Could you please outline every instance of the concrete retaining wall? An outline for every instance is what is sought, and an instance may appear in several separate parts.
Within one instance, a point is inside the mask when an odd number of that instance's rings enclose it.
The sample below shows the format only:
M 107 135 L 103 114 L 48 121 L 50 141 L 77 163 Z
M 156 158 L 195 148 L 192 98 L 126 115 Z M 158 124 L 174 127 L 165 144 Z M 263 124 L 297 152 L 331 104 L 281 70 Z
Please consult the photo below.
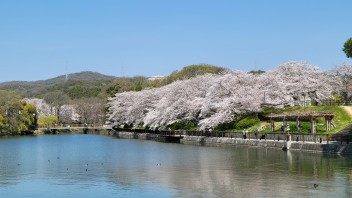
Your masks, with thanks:
M 285 146 L 285 142 L 283 141 L 275 141 L 255 140 L 242 139 L 234 138 L 212 137 L 208 137 L 190 136 L 185 136 L 182 141 L 183 144 L 199 145 L 206 146 L 220 146 L 225 145 L 234 146 L 238 145 L 243 146 L 251 146 L 264 147 L 277 148 L 281 149 Z
M 145 133 L 125 132 L 122 132 L 112 131 L 110 133 L 111 136 L 119 138 L 132 139 L 150 140 L 157 140 L 159 139 L 159 135 L 155 134 Z
M 244 139 L 236 138 L 216 137 L 194 136 L 184 136 L 180 143 L 185 144 L 191 145 L 210 146 L 245 146 L 262 147 L 269 148 L 282 149 L 286 147 L 286 142 L 282 140 L 280 141 L 266 140 Z M 342 154 L 352 154 L 352 144 L 342 144 L 338 142 L 329 142 L 329 144 L 323 143 L 301 142 L 297 142 L 291 141 L 290 150 L 293 150 L 309 152 L 318 152 Z M 159 140 L 159 135 L 155 134 L 144 133 L 124 132 L 111 131 L 110 134 L 111 136 L 119 138 L 133 139 L 150 140 Z

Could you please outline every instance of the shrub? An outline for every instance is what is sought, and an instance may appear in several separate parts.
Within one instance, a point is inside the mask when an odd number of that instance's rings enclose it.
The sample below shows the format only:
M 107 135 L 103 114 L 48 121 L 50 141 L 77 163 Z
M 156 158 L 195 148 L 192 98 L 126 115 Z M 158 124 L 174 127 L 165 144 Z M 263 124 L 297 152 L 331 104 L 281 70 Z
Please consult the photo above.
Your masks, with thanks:
M 245 129 L 253 126 L 260 122 L 259 118 L 251 116 L 249 117 L 245 117 L 241 119 L 237 122 L 234 125 L 235 129 Z
M 235 121 L 231 121 L 233 122 L 224 123 L 220 124 L 219 125 L 215 127 L 215 131 L 223 131 L 233 129 L 235 125 Z
M 172 130 L 190 130 L 196 127 L 196 124 L 195 123 L 191 121 L 186 120 L 184 121 L 180 121 L 167 126 L 167 128 L 170 128 Z
M 39 116 L 38 123 L 39 127 L 49 127 L 55 124 L 55 122 L 56 124 L 58 120 L 56 116 L 52 115 L 44 115 L 40 117 Z

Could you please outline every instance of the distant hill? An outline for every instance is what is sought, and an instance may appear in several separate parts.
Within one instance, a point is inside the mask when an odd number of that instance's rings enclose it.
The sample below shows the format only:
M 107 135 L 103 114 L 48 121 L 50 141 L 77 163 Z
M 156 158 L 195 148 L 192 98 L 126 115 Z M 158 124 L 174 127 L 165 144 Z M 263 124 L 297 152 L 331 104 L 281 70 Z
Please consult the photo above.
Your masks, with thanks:
M 198 64 L 194 65 L 190 65 L 183 68 L 179 71 L 177 70 L 172 72 L 170 75 L 163 77 L 160 76 L 147 78 L 142 76 L 138 76 L 130 78 L 120 78 L 114 81 L 114 82 L 106 91 L 107 96 L 111 97 L 118 93 L 129 91 L 138 91 L 142 90 L 146 88 L 155 87 L 161 87 L 171 83 L 178 80 L 182 80 L 192 78 L 198 75 L 203 75 L 209 73 L 218 74 L 226 70 L 226 68 L 219 67 L 207 64 Z
M 209 73 L 218 74 L 226 70 L 226 68 L 215 66 L 207 64 L 193 64 L 195 65 L 191 65 L 181 68 L 183 69 L 179 71 L 177 70 L 173 72 L 168 76 L 165 78 L 167 84 L 177 80 L 188 79 L 194 77 L 198 75 L 203 75 Z
M 112 80 L 117 79 L 117 77 L 101 74 L 97 72 L 85 71 L 82 72 L 69 74 L 68 75 L 68 80 L 73 81 L 85 81 L 104 80 L 108 80 L 108 81 Z M 65 82 L 66 78 L 66 75 L 62 75 L 51 79 L 45 80 L 43 81 L 46 83 L 56 84 L 58 83 Z M 35 81 L 38 82 L 42 82 L 40 81 Z
M 0 83 L 0 89 L 5 90 L 12 90 L 16 91 L 24 97 L 40 97 L 49 92 L 54 91 L 60 90 L 68 94 L 71 98 L 75 98 L 96 96 L 108 86 L 112 82 L 117 79 L 117 77 L 104 75 L 96 72 L 84 71 L 85 72 L 73 73 L 68 75 L 67 82 L 66 79 L 66 75 L 62 75 L 51 79 L 46 80 L 32 81 L 13 81 Z
M 62 75 L 57 77 L 46 80 L 30 81 L 13 81 L 0 83 L 0 90 L 12 90 L 18 92 L 23 97 L 34 98 L 32 97 L 43 98 L 44 95 L 55 91 L 60 91 L 68 95 L 72 99 L 77 99 L 87 97 L 98 97 L 106 99 L 108 97 L 114 96 L 117 92 L 134 91 L 138 91 L 150 87 L 159 87 L 164 86 L 178 80 L 181 80 L 190 78 L 208 73 L 220 73 L 227 69 L 206 64 L 199 64 L 197 65 L 192 65 L 184 67 L 182 70 L 173 72 L 168 76 L 160 78 L 155 78 L 151 80 L 146 77 L 141 76 L 117 78 L 117 77 L 105 75 L 95 72 L 87 71 L 69 74 L 66 81 L 66 75 Z

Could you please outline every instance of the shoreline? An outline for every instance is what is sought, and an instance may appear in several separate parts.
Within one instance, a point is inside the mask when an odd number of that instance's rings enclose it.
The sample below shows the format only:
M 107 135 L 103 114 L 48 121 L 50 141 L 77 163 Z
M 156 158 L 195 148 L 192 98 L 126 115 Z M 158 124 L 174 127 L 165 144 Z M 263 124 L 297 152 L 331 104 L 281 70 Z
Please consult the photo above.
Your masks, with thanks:
M 244 146 L 257 147 L 279 149 L 285 149 L 287 145 L 287 142 L 283 140 L 278 141 L 274 140 L 241 139 L 239 138 L 217 137 L 195 136 L 184 136 L 181 140 L 180 144 L 202 146 L 229 146 L 233 147 L 238 146 Z M 319 153 L 342 154 L 352 155 L 352 144 L 349 144 L 332 141 L 319 143 L 309 142 L 302 142 L 290 141 L 290 146 L 288 150 L 293 151 L 312 152 Z M 158 141 L 160 137 L 156 134 L 142 133 L 129 132 L 117 131 L 110 131 L 109 136 L 125 139 L 130 139 L 151 140 Z
M 214 147 L 219 146 L 225 146 L 232 147 L 241 146 L 256 147 L 277 149 L 294 151 L 303 152 L 324 153 L 333 154 L 352 155 L 352 144 L 348 144 L 345 142 L 330 141 L 328 142 L 324 141 L 320 143 L 297 141 L 272 140 L 245 139 L 236 137 L 218 137 L 196 136 L 192 136 L 182 135 L 179 144 Z M 162 142 L 166 143 L 165 138 L 160 136 L 159 134 L 130 132 L 109 130 L 94 129 L 90 129 L 85 132 L 78 130 L 67 129 L 63 130 L 58 130 L 56 134 L 92 134 L 109 136 L 117 138 L 126 139 L 153 140 L 154 141 Z M 48 134 L 42 131 L 36 131 L 33 135 L 41 135 Z

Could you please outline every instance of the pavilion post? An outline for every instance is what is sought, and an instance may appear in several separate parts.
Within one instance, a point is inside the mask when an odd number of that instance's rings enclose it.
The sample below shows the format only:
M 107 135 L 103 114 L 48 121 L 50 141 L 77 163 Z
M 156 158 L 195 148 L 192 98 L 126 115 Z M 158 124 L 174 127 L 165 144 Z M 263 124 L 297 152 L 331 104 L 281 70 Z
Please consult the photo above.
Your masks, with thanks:
M 273 119 L 271 118 L 270 122 L 271 128 L 271 132 L 274 132 L 275 128 L 275 123 Z
M 332 116 L 328 115 L 329 116 L 325 116 L 325 122 L 326 132 L 330 131 L 331 128 Z
M 297 116 L 296 121 L 296 126 L 297 132 L 300 132 L 301 131 L 300 124 L 299 116 Z
M 312 114 L 311 119 L 311 133 L 314 134 L 316 133 L 316 119 Z

